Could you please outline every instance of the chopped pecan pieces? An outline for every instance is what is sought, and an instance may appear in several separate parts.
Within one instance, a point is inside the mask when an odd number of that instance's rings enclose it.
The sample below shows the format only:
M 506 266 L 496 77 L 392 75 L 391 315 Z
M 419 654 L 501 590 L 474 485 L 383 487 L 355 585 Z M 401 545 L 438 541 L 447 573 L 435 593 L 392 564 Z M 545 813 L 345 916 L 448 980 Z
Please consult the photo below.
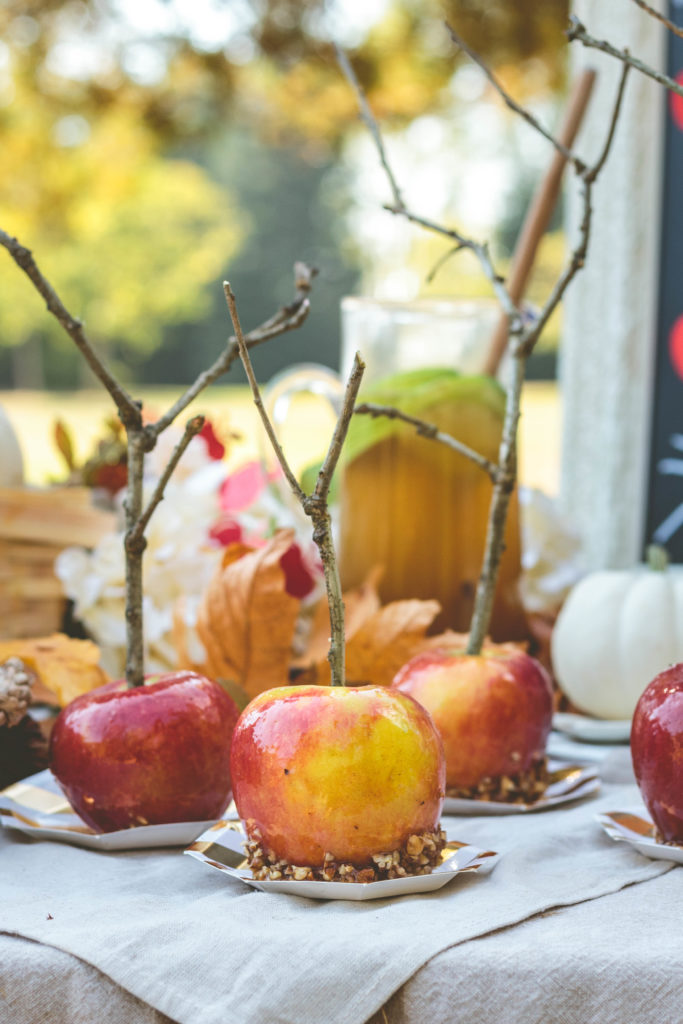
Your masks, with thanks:
M 442 830 L 411 835 L 402 848 L 383 853 L 373 855 L 372 864 L 358 867 L 346 862 L 338 862 L 331 852 L 325 853 L 322 866 L 318 867 L 289 864 L 261 845 L 261 837 L 257 829 L 252 828 L 244 845 L 248 864 L 255 880 L 279 880 L 277 879 L 355 882 L 367 883 L 379 880 L 431 873 L 441 860 L 441 854 L 446 842 L 446 833 Z
M 501 802 L 519 804 L 532 804 L 542 797 L 550 781 L 546 757 L 536 760 L 527 771 L 514 774 L 495 777 L 485 777 L 474 787 L 451 787 L 447 789 L 447 797 L 470 799 L 489 802 Z

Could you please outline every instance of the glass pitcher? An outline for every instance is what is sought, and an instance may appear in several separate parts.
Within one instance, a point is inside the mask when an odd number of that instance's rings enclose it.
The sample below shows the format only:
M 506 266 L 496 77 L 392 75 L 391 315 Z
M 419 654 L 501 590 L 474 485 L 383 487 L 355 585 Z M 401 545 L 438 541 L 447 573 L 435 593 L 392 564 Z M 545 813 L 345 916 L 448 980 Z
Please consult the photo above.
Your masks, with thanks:
M 492 484 L 487 475 L 471 461 L 446 446 L 418 435 L 413 428 L 394 419 L 353 416 L 340 469 L 339 561 L 343 589 L 359 586 L 375 566 L 383 567 L 379 590 L 383 603 L 404 598 L 437 599 L 443 608 L 434 628 L 468 631 L 475 591 L 482 563 Z M 499 312 L 496 302 L 437 300 L 397 303 L 346 297 L 342 302 L 342 379 L 348 372 L 356 350 L 367 363 L 359 400 L 394 406 L 451 434 L 492 461 L 497 461 L 506 398 L 500 383 L 480 373 Z M 490 633 L 494 640 L 522 639 L 528 633 L 518 590 L 521 562 L 517 492 L 512 495 Z M 329 370 L 297 367 L 278 378 L 274 392 L 280 399 L 292 389 L 323 392 L 338 409 L 343 380 L 330 381 Z

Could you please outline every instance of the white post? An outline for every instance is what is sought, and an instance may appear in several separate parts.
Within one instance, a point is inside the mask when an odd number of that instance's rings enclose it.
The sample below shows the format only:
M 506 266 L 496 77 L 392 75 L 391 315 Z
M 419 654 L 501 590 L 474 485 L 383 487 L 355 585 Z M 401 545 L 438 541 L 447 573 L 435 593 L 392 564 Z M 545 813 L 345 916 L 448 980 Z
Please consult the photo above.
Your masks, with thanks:
M 594 191 L 594 219 L 586 267 L 572 284 L 567 297 L 559 373 L 563 408 L 561 476 L 561 504 L 582 535 L 589 569 L 629 566 L 640 558 L 649 442 L 651 389 L 655 337 L 663 126 L 664 89 L 632 70 L 614 146 Z M 661 25 L 629 0 L 574 0 L 574 11 L 592 35 L 629 50 L 655 68 L 664 68 L 666 32 Z M 589 162 L 600 152 L 622 64 L 594 50 L 571 43 L 574 73 L 586 66 L 594 67 L 599 74 L 577 147 Z M 575 191 L 568 196 L 567 230 L 574 239 L 580 212 Z

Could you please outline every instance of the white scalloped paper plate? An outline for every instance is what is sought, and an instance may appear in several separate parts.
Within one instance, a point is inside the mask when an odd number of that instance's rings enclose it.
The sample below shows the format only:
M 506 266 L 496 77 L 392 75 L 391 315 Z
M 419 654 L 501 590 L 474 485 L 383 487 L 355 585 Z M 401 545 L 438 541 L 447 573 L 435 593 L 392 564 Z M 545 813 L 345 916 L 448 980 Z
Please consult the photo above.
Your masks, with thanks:
M 661 859 L 683 864 L 683 846 L 673 846 L 657 841 L 654 834 L 654 826 L 652 822 L 642 817 L 639 811 L 612 811 L 596 814 L 596 819 L 610 838 L 616 841 L 622 841 L 627 843 L 643 855 L 651 859 Z
M 445 859 L 431 874 L 384 880 L 369 883 L 279 880 L 258 881 L 252 878 L 250 869 L 246 865 L 243 846 L 244 834 L 242 822 L 233 820 L 223 820 L 215 824 L 189 846 L 184 853 L 204 864 L 263 892 L 273 892 L 320 900 L 336 899 L 358 901 L 407 895 L 438 890 L 459 874 L 468 872 L 487 873 L 493 869 L 499 857 L 497 853 L 481 850 L 450 839 L 444 851 Z
M 82 821 L 69 804 L 51 772 L 45 770 L 10 786 L 0 792 L 0 821 L 4 827 L 17 830 L 35 839 L 65 842 L 79 847 L 107 851 L 116 851 L 168 847 L 184 847 L 208 828 L 212 821 L 188 822 L 143 826 L 106 833 L 97 833 Z
M 580 799 L 597 792 L 601 784 L 597 766 L 591 764 L 577 765 L 549 758 L 548 767 L 551 774 L 556 776 L 539 799 L 531 804 L 521 804 L 449 797 L 445 799 L 442 813 L 447 815 L 490 816 L 541 812 Z
M 621 720 L 608 720 L 598 719 L 587 715 L 565 712 L 554 712 L 552 724 L 554 729 L 574 739 L 582 742 L 603 743 L 628 743 L 630 739 L 631 719 Z

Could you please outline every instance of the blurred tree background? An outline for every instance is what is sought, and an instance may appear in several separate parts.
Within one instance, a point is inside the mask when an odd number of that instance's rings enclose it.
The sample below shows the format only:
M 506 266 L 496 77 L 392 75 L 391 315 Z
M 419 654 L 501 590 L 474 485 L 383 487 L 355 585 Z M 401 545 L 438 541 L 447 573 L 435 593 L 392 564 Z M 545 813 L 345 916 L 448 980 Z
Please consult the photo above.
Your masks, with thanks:
M 34 250 L 39 264 L 123 376 L 147 383 L 185 382 L 214 356 L 228 332 L 220 281 L 231 278 L 246 328 L 255 325 L 291 295 L 293 262 L 303 258 L 321 269 L 311 315 L 303 329 L 258 350 L 255 366 L 263 379 L 296 360 L 338 365 L 340 297 L 361 290 L 379 295 L 472 294 L 484 287 L 464 257 L 450 262 L 432 285 L 424 284 L 430 267 L 445 252 L 442 240 L 427 238 L 380 210 L 388 192 L 358 122 L 354 97 L 336 66 L 331 39 L 346 47 L 396 155 L 397 171 L 414 207 L 431 215 L 469 217 L 475 228 L 491 235 L 502 259 L 511 251 L 528 199 L 549 153 L 509 118 L 474 68 L 455 52 L 443 22 L 447 18 L 493 66 L 510 90 L 553 121 L 565 90 L 567 0 L 251 0 L 5 0 L 0 7 L 0 225 Z M 86 382 L 78 355 L 50 321 L 40 301 L 7 258 L 0 269 L 0 386 L 67 388 Z M 539 290 L 562 258 L 561 239 L 548 236 L 534 286 Z M 480 142 L 478 179 L 485 193 L 475 195 L 462 167 Z

